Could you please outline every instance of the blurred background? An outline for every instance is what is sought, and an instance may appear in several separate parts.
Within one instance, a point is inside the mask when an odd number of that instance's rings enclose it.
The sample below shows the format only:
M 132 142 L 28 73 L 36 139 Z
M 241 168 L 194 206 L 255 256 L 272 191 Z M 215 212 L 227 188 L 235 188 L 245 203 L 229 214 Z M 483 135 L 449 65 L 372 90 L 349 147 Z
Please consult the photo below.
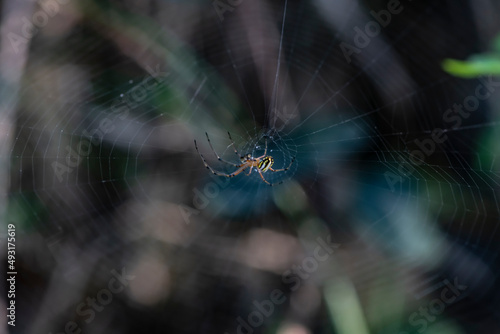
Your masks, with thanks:
M 323 0 L 141 0 L 107 1 L 89 0 L 1 0 L 0 39 L 0 171 L 1 251 L 5 272 L 0 299 L 1 333 L 218 333 L 341 334 L 390 333 L 500 333 L 499 250 L 500 118 L 500 5 L 499 1 Z M 200 153 L 214 170 L 225 174 L 237 171 L 241 155 L 261 156 L 266 153 L 274 158 L 274 169 L 290 168 L 285 171 L 260 173 L 248 169 L 233 178 L 213 175 L 204 165 Z M 9 264 L 15 269 L 15 326 L 8 325 L 9 288 Z M 9 263 L 7 238 L 10 230 L 15 229 L 15 263 Z

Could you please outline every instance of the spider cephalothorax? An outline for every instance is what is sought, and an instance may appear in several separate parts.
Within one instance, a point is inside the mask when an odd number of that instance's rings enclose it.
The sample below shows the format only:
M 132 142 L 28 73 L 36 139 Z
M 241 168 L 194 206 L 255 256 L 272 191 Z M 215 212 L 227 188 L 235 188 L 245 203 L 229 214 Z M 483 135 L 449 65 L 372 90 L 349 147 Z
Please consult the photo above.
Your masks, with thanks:
M 269 170 L 273 172 L 279 172 L 288 170 L 295 160 L 294 156 L 290 163 L 286 168 L 278 169 L 273 169 L 274 160 L 272 156 L 267 156 L 267 139 L 266 137 L 264 154 L 258 157 L 254 157 L 250 154 L 240 155 L 236 148 L 229 132 L 228 135 L 235 152 L 240 158 L 241 164 L 236 164 L 222 159 L 214 149 L 210 141 L 208 134 L 206 133 L 207 140 L 213 152 L 218 160 L 238 168 L 235 172 L 229 174 L 225 173 L 219 172 L 210 167 L 203 156 L 199 151 L 197 145 L 196 140 L 194 141 L 195 147 L 203 162 L 206 168 L 216 175 L 228 177 L 234 177 L 249 168 L 248 174 L 249 176 L 254 168 L 259 174 L 263 181 L 271 186 L 282 183 L 282 181 L 277 183 L 270 183 L 264 178 L 263 173 Z

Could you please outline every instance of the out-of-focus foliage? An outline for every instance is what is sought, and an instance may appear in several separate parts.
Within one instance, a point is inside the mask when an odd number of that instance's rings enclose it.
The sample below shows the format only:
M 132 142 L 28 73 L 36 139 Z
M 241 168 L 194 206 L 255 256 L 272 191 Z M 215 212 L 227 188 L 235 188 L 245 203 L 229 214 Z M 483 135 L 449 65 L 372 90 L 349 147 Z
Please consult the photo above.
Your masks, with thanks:
M 466 60 L 448 59 L 444 60 L 442 65 L 444 70 L 449 73 L 458 77 L 467 78 L 473 78 L 486 75 L 500 75 L 500 35 L 492 42 L 492 51 L 487 53 L 475 54 L 472 55 Z
M 408 1 L 376 33 L 368 28 L 387 17 L 390 1 L 286 1 L 256 0 L 203 2 L 197 1 L 132 0 L 67 2 L 29 42 L 14 101 L 6 100 L 13 117 L 0 124 L 9 136 L 2 158 L 9 158 L 6 220 L 18 227 L 19 323 L 12 332 L 34 334 L 64 331 L 68 323 L 76 323 L 82 334 L 145 333 L 237 333 L 240 325 L 247 334 L 272 333 L 287 334 L 498 333 L 498 244 L 500 143 L 496 119 L 498 91 L 454 128 L 442 120 L 444 112 L 474 93 L 478 80 L 461 80 L 500 73 L 500 38 L 488 54 L 477 49 L 479 37 L 472 26 L 482 26 L 468 6 L 483 17 L 490 12 L 485 3 Z M 284 183 L 269 188 L 255 169 L 232 178 L 212 175 L 205 167 L 192 141 L 213 167 L 228 174 L 237 170 L 241 159 L 234 153 L 264 155 L 266 139 L 277 169 L 296 159 L 289 171 L 263 173 L 267 179 Z M 80 304 L 97 297 L 121 269 L 134 279 L 93 317 L 79 311 Z M 76 156 L 91 131 L 99 131 L 88 153 Z M 429 141 L 435 129 L 444 129 L 445 142 Z M 347 61 L 341 43 L 356 47 Z M 71 165 L 59 178 L 53 164 Z M 17 13 L 3 20 L 21 22 L 26 14 Z M 420 162 L 411 155 L 417 150 L 429 152 Z M 451 297 L 449 283 L 464 287 Z M 421 312 L 432 307 L 438 310 L 428 317 Z M 222 163 L 212 151 L 212 147 L 230 164 Z M 258 310 L 263 323 L 249 328 L 248 322 L 259 323 Z M 134 96 L 142 86 L 145 94 Z

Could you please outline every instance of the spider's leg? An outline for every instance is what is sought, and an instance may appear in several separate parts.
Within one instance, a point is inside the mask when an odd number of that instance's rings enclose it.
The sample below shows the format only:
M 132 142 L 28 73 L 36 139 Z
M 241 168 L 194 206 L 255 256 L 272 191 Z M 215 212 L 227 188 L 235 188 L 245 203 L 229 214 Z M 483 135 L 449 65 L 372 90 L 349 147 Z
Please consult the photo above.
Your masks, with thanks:
M 251 173 L 253 169 L 253 167 L 250 167 L 250 168 L 249 172 L 245 175 L 249 176 Z
M 197 151 L 197 152 L 200 156 L 206 168 L 211 170 L 213 173 L 214 171 L 208 164 L 204 157 L 199 151 L 196 140 L 194 140 L 195 147 Z
M 267 140 L 267 136 L 266 135 L 265 144 L 265 149 L 264 154 L 260 156 L 255 158 L 255 159 L 259 160 L 262 159 L 267 156 L 267 148 L 268 144 Z
M 234 172 L 229 174 L 225 173 L 219 172 L 210 167 L 211 166 L 206 165 L 207 169 L 208 169 L 215 175 L 219 176 L 223 176 L 231 178 L 239 174 L 249 167 L 249 165 L 247 164 L 242 164 L 239 169 Z
M 271 183 L 267 181 L 264 177 L 262 173 L 258 168 L 257 170 L 258 172 L 263 181 L 269 185 L 269 186 L 273 186 L 278 185 L 282 183 L 284 182 L 282 181 L 275 183 Z
M 288 170 L 294 162 L 295 161 L 295 157 L 293 157 L 291 162 L 290 163 L 286 168 L 278 169 L 275 170 L 275 169 L 270 168 L 268 169 L 274 172 L 279 172 Z
M 242 157 L 239 153 L 233 140 L 228 130 L 228 135 L 231 142 L 231 143 L 236 155 L 241 159 Z
M 233 163 L 225 160 L 220 157 L 217 153 L 213 147 L 213 146 L 209 138 L 208 133 L 206 133 L 206 136 L 209 144 L 214 154 L 218 160 L 227 164 L 229 164 L 236 167 L 238 167 L 241 165 Z
M 206 168 L 210 170 L 213 174 L 220 176 L 230 177 L 230 178 L 235 176 L 239 174 L 245 170 L 247 168 L 251 167 L 251 165 L 246 163 L 238 165 L 234 164 L 239 169 L 234 172 L 229 174 L 221 172 L 218 171 L 212 168 L 207 162 L 204 157 L 199 151 L 198 149 L 196 140 L 194 140 L 195 147 L 203 162 Z

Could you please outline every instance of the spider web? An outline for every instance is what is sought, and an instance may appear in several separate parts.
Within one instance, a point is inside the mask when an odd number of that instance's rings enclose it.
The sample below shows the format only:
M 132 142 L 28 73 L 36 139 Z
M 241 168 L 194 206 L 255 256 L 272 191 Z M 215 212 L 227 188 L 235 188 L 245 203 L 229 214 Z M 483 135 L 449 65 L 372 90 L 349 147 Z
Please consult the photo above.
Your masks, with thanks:
M 45 43 L 43 30 L 34 38 L 17 108 L 11 156 L 11 182 L 8 220 L 38 234 L 67 277 L 76 277 L 96 262 L 74 265 L 80 251 L 94 248 L 106 268 L 131 263 L 136 253 L 128 247 L 144 237 L 146 228 L 161 219 L 160 237 L 184 250 L 211 240 L 206 235 L 239 236 L 255 228 L 269 228 L 287 234 L 301 233 L 307 223 L 333 232 L 336 243 L 358 240 L 375 245 L 399 258 L 403 268 L 421 265 L 428 268 L 430 280 L 457 274 L 481 296 L 497 278 L 498 238 L 498 86 L 496 77 L 464 80 L 445 75 L 440 66 L 442 58 L 463 58 L 476 48 L 477 35 L 462 24 L 471 20 L 465 8 L 402 0 L 397 14 L 378 31 L 365 28 L 391 1 L 367 5 L 360 2 L 292 1 L 252 2 L 247 0 L 229 8 L 197 3 L 167 5 L 173 12 L 159 14 L 149 21 L 147 11 L 133 16 L 126 6 L 107 9 L 91 4 L 84 11 L 100 10 L 101 14 L 75 25 L 52 45 Z M 226 132 L 230 132 L 240 155 L 262 156 L 266 147 L 278 170 L 296 159 L 288 171 L 262 174 L 267 181 L 280 184 L 270 188 L 255 170 L 230 179 L 211 175 L 195 151 L 193 138 L 210 165 L 216 170 L 230 174 L 236 168 L 217 161 L 205 137 L 207 132 L 216 152 L 226 161 L 241 163 Z M 455 111 L 453 123 L 443 115 L 456 104 L 465 104 L 481 85 L 492 93 L 465 117 Z M 220 295 L 235 266 L 231 261 L 223 263 L 215 294 Z M 378 273 L 361 260 L 356 265 L 368 281 Z M 56 330 L 39 315 L 29 329 Z M 237 236 L 228 251 L 236 250 L 245 241 Z M 455 265 L 446 270 L 436 264 L 438 258 Z M 493 302 L 482 307 L 498 316 Z M 62 306 L 52 309 L 56 315 L 68 310 Z M 444 129 L 438 141 L 434 139 L 436 129 Z M 50 293 L 37 306 L 47 303 Z

